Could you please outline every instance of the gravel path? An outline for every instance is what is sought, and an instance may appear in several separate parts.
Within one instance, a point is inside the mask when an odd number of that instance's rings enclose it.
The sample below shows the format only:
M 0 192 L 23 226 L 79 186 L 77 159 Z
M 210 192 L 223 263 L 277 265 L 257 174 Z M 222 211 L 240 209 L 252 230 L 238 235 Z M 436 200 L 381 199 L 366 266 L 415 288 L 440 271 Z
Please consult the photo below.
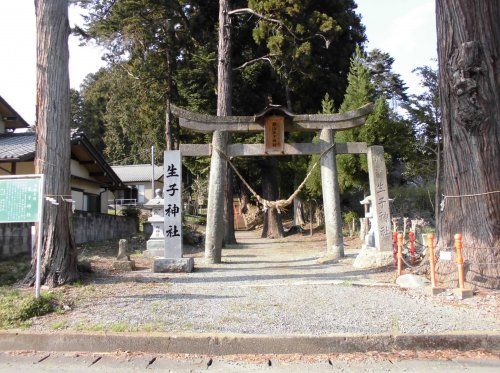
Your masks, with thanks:
M 190 274 L 152 274 L 149 269 L 94 278 L 94 284 L 83 286 L 78 290 L 78 301 L 72 310 L 63 315 L 54 315 L 39 319 L 34 323 L 33 329 L 61 328 L 85 330 L 192 332 L 210 332 L 276 334 L 387 333 L 425 333 L 475 330 L 500 331 L 496 294 L 460 301 L 445 293 L 437 297 L 431 297 L 418 290 L 401 290 L 393 285 L 394 276 L 393 272 L 363 271 L 354 269 L 351 265 L 356 252 L 355 248 L 346 249 L 347 259 L 337 264 L 321 264 L 316 261 L 322 250 L 324 241 L 291 242 L 259 239 L 254 232 L 238 232 L 238 240 L 241 244 L 224 251 L 224 264 L 205 266 L 200 254 L 194 254 L 197 271 Z

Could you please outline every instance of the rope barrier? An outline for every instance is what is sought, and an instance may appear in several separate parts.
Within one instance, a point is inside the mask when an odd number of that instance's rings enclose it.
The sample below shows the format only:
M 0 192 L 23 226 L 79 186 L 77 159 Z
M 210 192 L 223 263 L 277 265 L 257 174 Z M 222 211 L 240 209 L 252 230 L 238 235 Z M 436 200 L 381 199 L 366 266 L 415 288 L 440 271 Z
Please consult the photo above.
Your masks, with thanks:
M 445 206 L 445 202 L 447 198 L 457 198 L 474 197 L 488 195 L 499 193 L 500 193 L 500 189 L 496 191 L 487 192 L 471 194 L 457 195 L 442 195 L 443 198 L 440 204 L 441 211 L 444 211 Z
M 491 194 L 500 193 L 500 189 L 499 191 L 486 192 L 482 193 L 471 194 L 459 195 L 452 195 L 446 196 L 448 195 L 442 195 L 444 199 L 449 198 L 454 198 L 471 197 L 487 195 Z
M 304 179 L 294 192 L 286 200 L 284 199 L 273 201 L 268 200 L 260 196 L 249 184 L 239 172 L 231 161 L 228 155 L 223 151 L 217 147 L 212 145 L 213 149 L 220 153 L 220 154 L 228 163 L 233 170 L 250 192 L 257 200 L 260 204 L 264 206 L 264 210 L 265 212 L 268 208 L 272 209 L 276 209 L 280 214 L 282 210 L 286 210 L 286 207 L 290 205 L 303 188 L 305 184 L 320 161 L 322 157 L 330 151 L 335 148 L 335 144 L 333 144 L 323 151 L 320 155 L 318 159 L 313 165 L 309 171 Z

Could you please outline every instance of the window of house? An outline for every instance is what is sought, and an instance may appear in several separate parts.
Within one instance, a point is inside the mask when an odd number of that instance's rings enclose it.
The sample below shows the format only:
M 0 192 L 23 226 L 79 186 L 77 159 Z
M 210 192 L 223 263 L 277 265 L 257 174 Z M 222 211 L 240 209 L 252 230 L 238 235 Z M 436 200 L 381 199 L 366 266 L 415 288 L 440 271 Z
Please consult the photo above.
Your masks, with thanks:
M 139 203 L 144 203 L 145 201 L 145 185 L 139 184 L 141 185 L 136 185 L 137 189 L 137 196 L 138 194 L 137 201 Z
M 101 212 L 100 206 L 101 204 L 100 198 L 101 199 L 99 195 L 87 193 L 83 193 L 83 206 L 82 211 L 93 212 Z

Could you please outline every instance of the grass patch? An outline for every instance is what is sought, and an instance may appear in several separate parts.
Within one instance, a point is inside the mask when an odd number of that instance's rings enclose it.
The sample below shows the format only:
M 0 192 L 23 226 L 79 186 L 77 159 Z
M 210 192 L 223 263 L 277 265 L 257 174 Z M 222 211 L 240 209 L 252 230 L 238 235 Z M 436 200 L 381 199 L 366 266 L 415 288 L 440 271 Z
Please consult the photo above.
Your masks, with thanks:
M 65 321 L 61 320 L 57 321 L 56 321 L 51 324 L 50 325 L 51 329 L 56 330 L 66 329 L 67 325 L 67 323 Z
M 200 215 L 192 215 L 184 214 L 183 217 L 185 221 L 185 222 L 190 223 L 198 224 L 202 225 L 206 225 L 206 216 Z
M 129 324 L 123 323 L 114 323 L 109 326 L 109 330 L 110 330 L 113 332 L 120 332 L 137 331 L 137 328 L 135 327 L 130 326 Z
M 93 332 L 99 331 L 103 331 L 105 328 L 106 327 L 102 324 L 96 323 L 80 322 L 75 325 L 75 329 L 78 331 L 95 331 Z
M 5 260 L 0 261 L 0 286 L 6 286 L 11 285 L 17 282 L 23 278 L 29 270 L 30 266 L 30 257 L 25 255 L 21 255 L 16 257 Z
M 30 326 L 32 318 L 42 316 L 53 312 L 60 309 L 56 295 L 53 293 L 42 293 L 40 298 L 36 299 L 33 295 L 24 295 L 17 290 L 0 289 L 0 329 L 23 328 Z

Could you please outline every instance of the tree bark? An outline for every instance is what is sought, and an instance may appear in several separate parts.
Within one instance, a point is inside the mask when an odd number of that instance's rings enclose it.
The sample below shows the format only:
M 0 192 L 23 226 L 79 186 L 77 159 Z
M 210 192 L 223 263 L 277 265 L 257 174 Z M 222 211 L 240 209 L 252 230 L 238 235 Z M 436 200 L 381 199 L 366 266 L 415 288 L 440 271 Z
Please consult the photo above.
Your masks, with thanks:
M 214 131 L 212 141 L 212 145 L 214 149 L 211 160 L 209 183 L 209 190 L 206 237 L 205 242 L 205 260 L 209 263 L 220 263 L 221 259 L 222 243 L 224 235 L 224 218 L 225 190 L 227 179 L 226 162 L 219 151 L 226 152 L 228 140 L 228 133 L 220 131 Z M 219 0 L 219 9 L 218 56 L 217 116 L 224 116 L 231 115 L 232 90 L 231 67 L 231 42 L 230 44 L 231 31 L 229 15 L 229 0 Z
M 435 221 L 435 225 L 437 228 L 438 224 L 440 215 L 440 209 L 439 205 L 441 188 L 441 150 L 440 127 L 440 122 L 436 121 L 436 126 L 437 136 L 436 134 L 437 141 L 436 164 L 436 169 L 435 192 L 434 205 Z
M 293 203 L 294 215 L 293 213 L 294 220 L 293 224 L 300 227 L 305 225 L 304 214 L 303 203 L 301 199 L 297 197 L 293 199 Z
M 68 20 L 68 1 L 35 0 L 37 40 L 37 95 L 35 172 L 45 174 L 44 195 L 53 196 L 60 205 L 53 205 L 45 201 L 43 222 L 44 226 L 41 271 L 41 283 L 50 286 L 64 284 L 78 279 L 77 254 L 72 231 L 72 204 L 64 201 L 61 197 L 71 199 L 70 178 L 70 155 L 71 151 L 70 134 L 70 96 L 68 62 L 69 57 L 68 46 L 68 38 L 70 30 Z M 34 257 L 30 272 L 23 279 L 26 284 L 34 285 L 36 260 Z
M 261 168 L 262 172 L 262 197 L 268 200 L 277 200 L 279 196 L 278 193 L 277 167 L 277 162 L 275 158 L 268 158 L 265 162 L 265 166 Z M 266 209 L 264 216 L 264 223 L 261 238 L 280 238 L 284 237 L 284 231 L 281 216 L 275 208 Z
M 498 22 L 500 14 L 500 3 L 496 0 L 437 0 L 437 21 L 440 93 L 442 114 L 444 195 L 450 196 L 481 194 L 470 197 L 447 198 L 438 225 L 439 240 L 438 249 L 453 247 L 453 235 L 461 232 L 463 236 L 463 255 L 466 261 L 466 281 L 477 287 L 499 288 L 500 284 L 500 194 L 495 192 L 500 190 L 500 143 L 499 139 L 500 125 L 499 49 L 500 41 L 500 28 Z M 455 282 L 457 270 L 453 263 L 439 261 L 440 279 Z
M 226 192 L 224 215 L 225 232 L 224 235 L 224 244 L 235 244 L 237 243 L 235 235 L 234 224 L 233 187 L 233 171 L 231 167 L 227 167 L 227 178 L 226 187 L 225 194 Z

